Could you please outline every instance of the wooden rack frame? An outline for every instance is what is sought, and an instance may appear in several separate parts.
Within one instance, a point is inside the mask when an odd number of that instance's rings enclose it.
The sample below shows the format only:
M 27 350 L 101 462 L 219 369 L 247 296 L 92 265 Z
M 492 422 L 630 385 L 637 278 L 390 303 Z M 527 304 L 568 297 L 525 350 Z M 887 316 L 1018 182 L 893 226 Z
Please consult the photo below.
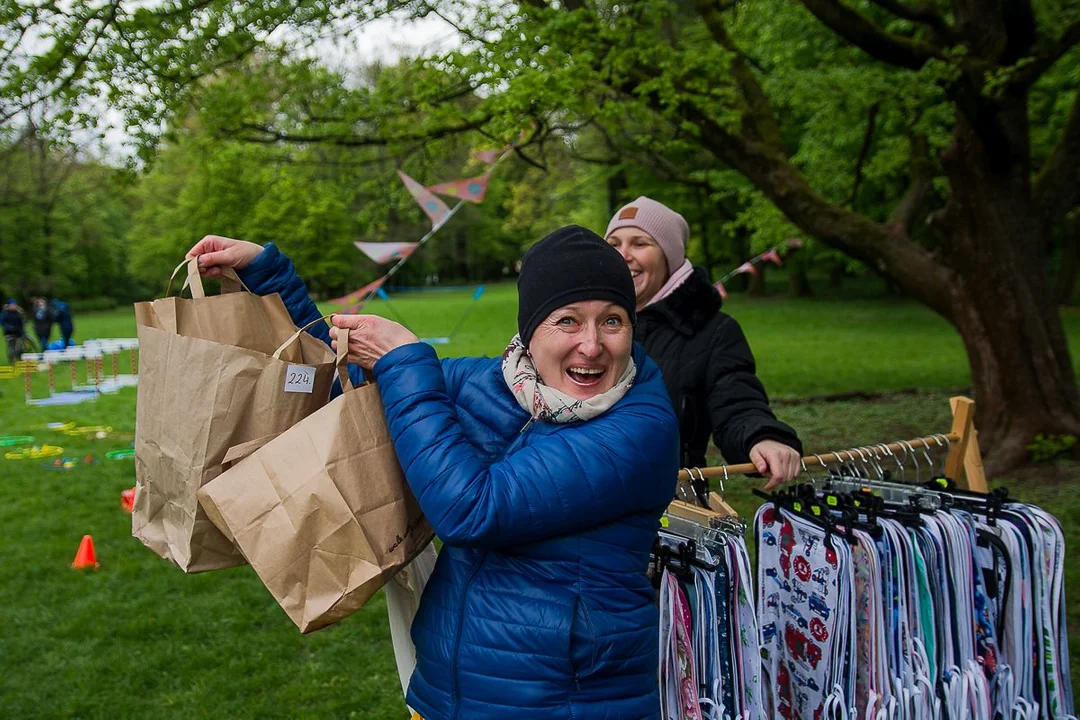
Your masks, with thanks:
M 907 446 L 936 451 L 945 440 L 949 445 L 945 463 L 945 474 L 970 490 L 987 493 L 988 487 L 974 424 L 975 402 L 968 398 L 959 396 L 950 398 L 953 420 L 950 432 L 899 442 L 880 444 L 802 457 L 804 468 L 820 467 L 839 462 L 848 462 L 860 459 L 860 448 L 863 456 L 886 447 L 893 453 L 910 453 Z M 712 516 L 738 516 L 737 512 L 715 491 L 709 494 L 710 508 L 704 508 L 676 499 L 669 505 L 668 513 L 706 524 Z M 731 479 L 735 475 L 755 474 L 758 470 L 752 463 L 692 469 L 694 477 Z M 692 475 L 688 468 L 679 473 L 679 483 L 688 483 Z

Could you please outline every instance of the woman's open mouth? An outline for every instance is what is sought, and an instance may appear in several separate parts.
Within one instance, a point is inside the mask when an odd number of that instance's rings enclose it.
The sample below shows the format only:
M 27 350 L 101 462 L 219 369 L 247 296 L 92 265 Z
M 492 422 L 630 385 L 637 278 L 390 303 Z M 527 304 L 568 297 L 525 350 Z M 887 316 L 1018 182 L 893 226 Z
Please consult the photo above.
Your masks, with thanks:
M 572 382 L 581 387 L 593 387 L 600 384 L 607 371 L 607 367 L 572 366 L 566 370 L 566 374 Z

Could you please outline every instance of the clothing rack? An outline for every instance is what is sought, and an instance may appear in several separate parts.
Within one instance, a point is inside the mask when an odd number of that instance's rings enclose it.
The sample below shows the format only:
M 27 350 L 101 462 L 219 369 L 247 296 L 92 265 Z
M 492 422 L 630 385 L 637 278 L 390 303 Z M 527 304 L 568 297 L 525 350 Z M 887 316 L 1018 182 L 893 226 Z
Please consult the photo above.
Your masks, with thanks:
M 831 464 L 838 464 L 895 458 L 897 453 L 909 454 L 914 448 L 926 451 L 938 449 L 947 443 L 948 451 L 944 466 L 946 475 L 960 483 L 963 478 L 966 489 L 986 493 L 988 489 L 974 424 L 975 404 L 970 398 L 959 396 L 949 399 L 954 421 L 949 432 L 907 440 L 804 456 L 802 460 L 804 472 L 814 467 L 825 467 Z M 679 496 L 689 500 L 693 493 L 686 494 L 685 488 L 690 482 L 706 479 L 728 479 L 734 475 L 749 475 L 759 472 L 752 463 L 699 468 L 685 468 L 679 473 L 680 489 Z M 714 505 L 710 496 L 710 505 L 726 514 L 736 514 L 725 502 L 723 510 Z

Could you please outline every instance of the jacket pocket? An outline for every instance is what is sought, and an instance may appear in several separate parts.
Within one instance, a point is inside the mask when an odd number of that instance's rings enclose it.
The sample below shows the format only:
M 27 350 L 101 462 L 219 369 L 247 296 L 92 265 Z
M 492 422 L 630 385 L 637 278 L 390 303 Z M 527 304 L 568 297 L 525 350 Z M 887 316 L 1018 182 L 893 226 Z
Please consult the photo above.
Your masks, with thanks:
M 594 672 L 596 665 L 597 641 L 596 634 L 586 600 L 578 594 L 574 600 L 570 644 L 570 663 L 575 683 L 590 676 Z

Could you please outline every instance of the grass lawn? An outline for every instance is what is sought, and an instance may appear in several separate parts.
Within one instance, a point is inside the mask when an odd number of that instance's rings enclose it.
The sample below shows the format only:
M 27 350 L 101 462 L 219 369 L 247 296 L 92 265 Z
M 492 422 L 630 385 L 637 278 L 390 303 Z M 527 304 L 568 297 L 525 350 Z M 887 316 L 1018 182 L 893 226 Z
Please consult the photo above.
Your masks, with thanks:
M 110 426 L 118 433 L 134 432 L 134 389 L 73 407 L 27 408 L 20 380 L 0 380 L 0 435 L 31 434 L 40 442 L 63 446 L 68 457 L 96 456 L 98 463 L 63 471 L 48 469 L 43 461 L 0 460 L 0 600 L 5 622 L 0 637 L 0 717 L 324 717 L 405 718 L 389 640 L 383 595 L 337 626 L 302 637 L 247 567 L 187 576 L 130 538 L 130 517 L 120 510 L 120 491 L 134 484 L 132 460 L 104 460 L 105 451 L 131 445 L 124 436 L 94 441 L 46 430 L 50 421 Z M 728 307 L 744 326 L 758 357 L 761 376 L 774 397 L 786 398 L 842 392 L 921 388 L 926 392 L 873 402 L 779 403 L 776 412 L 800 431 L 809 449 L 819 451 L 948 429 L 948 389 L 964 387 L 970 382 L 961 344 L 948 325 L 920 307 L 905 302 L 869 299 L 856 302 L 734 299 Z M 1066 462 L 1031 467 L 1004 481 L 1015 495 L 1044 506 L 1062 520 L 1070 548 L 1080 543 L 1080 466 Z M 516 314 L 513 286 L 490 286 L 451 344 L 437 346 L 442 354 L 498 354 L 513 331 Z M 446 336 L 470 304 L 470 292 L 392 296 L 392 303 L 374 302 L 369 309 L 391 317 L 399 313 L 422 337 Z M 76 317 L 77 338 L 134 336 L 134 324 L 129 310 Z M 1080 658 L 1080 565 L 1066 565 L 1072 655 Z M 101 566 L 99 572 L 77 572 L 68 568 L 82 534 L 93 534 Z M 758 503 L 742 480 L 729 483 L 728 500 L 749 517 Z M 1068 312 L 1065 317 L 1075 356 L 1080 358 L 1080 314 Z M 67 388 L 67 372 L 57 372 L 58 390 Z M 36 380 L 35 394 L 47 392 L 43 375 Z

